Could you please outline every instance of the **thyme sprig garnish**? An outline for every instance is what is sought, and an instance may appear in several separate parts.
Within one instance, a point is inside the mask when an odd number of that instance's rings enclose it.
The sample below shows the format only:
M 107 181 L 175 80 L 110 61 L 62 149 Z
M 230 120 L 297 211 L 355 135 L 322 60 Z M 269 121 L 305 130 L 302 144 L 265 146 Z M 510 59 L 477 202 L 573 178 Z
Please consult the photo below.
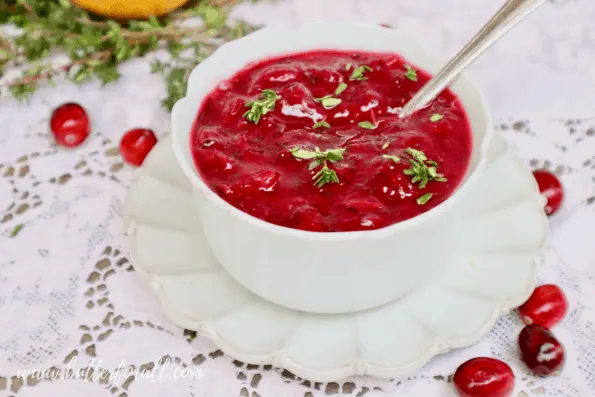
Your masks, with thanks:
M 348 88 L 348 85 L 346 83 L 342 82 L 338 85 L 338 86 L 335 91 L 335 95 L 339 95 L 343 92 Z
M 443 119 L 445 117 L 441 114 L 439 114 L 437 113 L 430 116 L 430 121 L 435 123 Z
M 358 123 L 358 126 L 365 129 L 371 130 L 375 130 L 378 126 L 378 125 L 369 121 L 363 121 Z
M 331 95 L 326 95 L 326 96 L 319 98 L 314 98 L 315 101 L 321 103 L 325 109 L 331 109 L 337 106 L 343 102 L 340 98 L 336 98 Z
M 327 121 L 323 120 L 317 122 L 313 125 L 313 129 L 324 128 L 329 128 L 331 127 L 329 123 Z
M 282 98 L 274 90 L 266 89 L 261 92 L 261 99 L 254 100 L 249 102 L 245 104 L 245 106 L 251 108 L 243 114 L 243 117 L 250 121 L 254 122 L 254 124 L 258 124 L 262 116 L 266 115 L 270 111 L 274 110 L 276 102 L 276 100 Z
M 398 156 L 392 155 L 384 154 L 381 156 L 385 159 L 392 160 L 394 162 L 400 162 L 400 158 Z
M 119 79 L 118 65 L 133 58 L 144 56 L 160 48 L 167 49 L 170 56 L 167 62 L 154 62 L 152 70 L 163 74 L 167 82 L 168 93 L 163 103 L 169 110 L 176 101 L 185 95 L 186 82 L 190 71 L 222 43 L 243 36 L 254 28 L 239 21 L 233 27 L 226 24 L 229 9 L 242 0 L 191 0 L 186 8 L 159 19 L 153 17 L 145 21 L 113 21 L 92 16 L 86 11 L 74 5 L 68 0 L 6 0 L 0 2 L 0 23 L 11 23 L 20 28 L 20 33 L 12 37 L 0 36 L 0 78 L 8 69 L 19 65 L 25 67 L 20 76 L 5 81 L 0 88 L 20 100 L 26 99 L 37 90 L 40 83 L 62 75 L 79 85 L 97 77 L 104 85 Z M 63 53 L 69 57 L 67 64 L 56 64 L 51 57 L 52 53 Z M 181 25 L 184 21 L 195 17 L 202 18 L 203 24 L 198 27 L 188 27 Z
M 313 176 L 314 185 L 319 188 L 323 186 L 327 183 L 338 183 L 340 182 L 336 172 L 328 167 L 328 162 L 333 163 L 344 159 L 343 155 L 346 149 L 339 148 L 333 149 L 328 149 L 323 152 L 316 146 L 314 151 L 303 149 L 297 147 L 290 150 L 291 153 L 295 158 L 303 160 L 313 160 L 309 165 L 308 169 L 312 170 L 320 166 L 322 166 L 320 170 Z
M 417 82 L 417 71 L 414 69 L 409 65 L 404 65 L 405 71 L 406 71 L 405 74 L 404 74 L 406 78 L 412 81 Z
M 365 77 L 365 73 L 369 71 L 373 71 L 374 70 L 370 67 L 366 65 L 361 65 L 363 66 L 359 66 L 355 67 L 349 79 L 350 80 L 352 81 L 357 80 L 367 80 L 367 77 Z
M 411 157 L 409 161 L 411 168 L 402 171 L 405 175 L 412 176 L 412 183 L 419 183 L 418 188 L 424 188 L 429 181 L 446 182 L 447 180 L 443 175 L 438 173 L 437 170 L 438 165 L 437 162 L 428 160 L 425 154 L 419 150 L 411 148 L 407 148 L 406 151 Z
M 418 205 L 424 205 L 432 198 L 433 194 L 434 193 L 427 193 L 417 198 L 417 200 L 416 201 Z

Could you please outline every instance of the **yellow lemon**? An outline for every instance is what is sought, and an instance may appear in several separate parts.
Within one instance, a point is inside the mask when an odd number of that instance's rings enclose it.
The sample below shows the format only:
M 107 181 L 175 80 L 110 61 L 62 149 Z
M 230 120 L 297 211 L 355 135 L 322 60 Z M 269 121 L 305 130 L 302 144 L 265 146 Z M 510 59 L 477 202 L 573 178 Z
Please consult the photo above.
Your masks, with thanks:
M 141 18 L 145 19 L 151 16 L 159 16 L 164 15 L 185 4 L 188 0 L 71 0 L 76 4 L 88 11 L 115 19 L 137 19 Z

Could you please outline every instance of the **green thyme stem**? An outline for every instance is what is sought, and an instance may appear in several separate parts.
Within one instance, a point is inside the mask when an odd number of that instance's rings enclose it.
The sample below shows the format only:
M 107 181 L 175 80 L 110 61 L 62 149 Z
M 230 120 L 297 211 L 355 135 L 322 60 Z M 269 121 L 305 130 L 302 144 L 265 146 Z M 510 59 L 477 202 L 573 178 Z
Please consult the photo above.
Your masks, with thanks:
M 37 81 L 43 79 L 49 78 L 64 72 L 68 72 L 72 67 L 86 63 L 92 60 L 103 62 L 112 55 L 112 51 L 108 49 L 101 52 L 93 54 L 89 56 L 72 62 L 72 63 L 42 72 L 36 75 L 30 76 L 26 76 L 22 78 L 9 82 L 7 86 L 10 87 L 21 85 L 29 84 Z
M 163 101 L 168 110 L 180 98 L 185 95 L 185 85 L 190 71 L 223 43 L 244 36 L 254 28 L 239 21 L 232 26 L 225 24 L 231 7 L 245 0 L 192 0 L 183 8 L 159 19 L 153 17 L 147 20 L 116 21 L 92 18 L 86 11 L 74 6 L 68 0 L 0 0 L 0 24 L 10 22 L 20 28 L 20 35 L 10 38 L 0 37 L 0 77 L 7 67 L 24 63 L 30 66 L 18 78 L 4 82 L 2 88 L 6 88 L 16 99 L 25 99 L 35 92 L 39 82 L 65 72 L 67 78 L 78 84 L 97 77 L 104 85 L 119 78 L 118 65 L 132 58 L 144 56 L 160 48 L 167 48 L 172 60 L 153 69 L 163 74 L 167 81 L 168 97 Z M 71 57 L 70 64 L 55 67 L 38 65 L 49 64 L 50 55 L 60 51 Z M 204 23 L 197 28 L 180 26 L 179 22 L 199 16 Z M 193 50 L 192 56 L 184 50 Z

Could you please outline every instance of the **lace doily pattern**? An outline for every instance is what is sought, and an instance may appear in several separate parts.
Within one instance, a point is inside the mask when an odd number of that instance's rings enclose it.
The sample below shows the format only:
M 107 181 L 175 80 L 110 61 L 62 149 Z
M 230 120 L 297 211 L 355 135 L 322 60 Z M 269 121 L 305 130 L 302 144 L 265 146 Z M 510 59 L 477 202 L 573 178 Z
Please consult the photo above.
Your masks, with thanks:
M 555 282 L 565 290 L 571 302 L 571 313 L 554 331 L 567 347 L 569 360 L 561 376 L 545 379 L 532 377 L 520 361 L 515 341 L 522 325 L 515 312 L 502 318 L 488 337 L 473 347 L 440 356 L 410 378 L 384 380 L 360 377 L 333 383 L 317 383 L 301 379 L 286 370 L 234 361 L 206 339 L 173 325 L 164 315 L 152 291 L 133 270 L 128 259 L 128 245 L 122 217 L 124 196 L 135 172 L 120 159 L 117 147 L 124 130 L 134 127 L 151 127 L 162 137 L 167 134 L 168 116 L 158 103 L 164 92 L 163 81 L 149 73 L 148 60 L 133 61 L 122 68 L 123 79 L 102 89 L 97 82 L 78 87 L 59 81 L 56 88 L 42 88 L 27 105 L 0 98 L 0 323 L 0 396 L 76 395 L 103 396 L 164 396 L 315 397 L 341 395 L 374 397 L 387 396 L 452 396 L 451 375 L 460 363 L 475 356 L 493 356 L 509 362 L 518 377 L 514 397 L 552 396 L 581 397 L 595 394 L 595 248 L 591 242 L 595 223 L 595 114 L 584 105 L 595 101 L 595 77 L 592 47 L 595 6 L 585 0 L 554 0 L 521 28 L 515 39 L 499 45 L 473 68 L 495 110 L 496 124 L 518 156 L 533 168 L 548 168 L 560 176 L 567 193 L 563 209 L 550 219 L 551 236 L 545 262 L 539 272 L 540 282 Z M 317 18 L 365 19 L 404 27 L 445 52 L 455 51 L 499 5 L 500 1 L 447 0 L 431 6 L 420 1 L 350 0 L 337 5 L 337 1 L 281 0 L 276 2 L 241 5 L 234 13 L 256 23 L 293 24 Z M 52 108 L 65 101 L 78 101 L 90 112 L 94 130 L 84 147 L 66 151 L 53 146 L 47 124 Z M 559 92 L 552 81 L 565 80 L 569 91 Z M 548 111 L 563 96 L 564 102 L 556 115 Z M 505 83 L 501 80 L 516 72 L 517 76 Z

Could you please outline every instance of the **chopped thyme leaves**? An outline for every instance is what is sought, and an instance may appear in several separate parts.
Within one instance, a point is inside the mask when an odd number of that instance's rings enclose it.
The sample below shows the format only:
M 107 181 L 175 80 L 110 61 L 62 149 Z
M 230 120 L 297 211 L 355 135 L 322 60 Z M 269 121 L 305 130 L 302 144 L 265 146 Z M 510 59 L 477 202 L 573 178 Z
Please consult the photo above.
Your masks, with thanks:
M 417 80 L 417 71 L 414 69 L 409 65 L 404 65 L 405 71 L 406 69 L 405 77 L 412 81 L 416 82 Z
M 443 119 L 445 117 L 441 114 L 434 114 L 430 117 L 430 121 L 433 122 L 437 122 Z
M 342 99 L 332 97 L 331 95 L 328 95 L 321 98 L 315 98 L 315 101 L 320 102 L 322 102 L 321 103 L 325 109 L 331 109 L 342 103 Z
M 335 91 L 335 95 L 339 95 L 347 89 L 348 85 L 346 83 L 342 82 L 338 86 Z
M 399 162 L 400 160 L 401 159 L 397 156 L 384 154 L 385 155 L 382 155 L 383 158 L 391 160 L 395 162 Z
M 315 123 L 313 126 L 314 129 L 322 128 L 322 127 L 326 128 L 330 128 L 330 124 L 324 120 L 322 120 L 320 121 Z
M 245 106 L 250 108 L 250 110 L 246 111 L 243 116 L 244 118 L 257 124 L 262 116 L 266 115 L 270 111 L 274 110 L 275 106 L 276 100 L 281 98 L 274 90 L 264 89 L 261 94 L 261 99 L 251 101 L 245 104 Z
M 365 80 L 368 78 L 364 76 L 365 73 L 369 71 L 373 71 L 374 70 L 370 67 L 366 65 L 355 67 L 350 77 L 350 81 L 357 80 Z
M 431 193 L 427 193 L 421 196 L 416 200 L 418 205 L 423 205 L 425 204 L 432 198 L 433 194 Z
M 419 188 L 424 188 L 429 181 L 444 182 L 448 180 L 443 175 L 438 173 L 437 170 L 438 164 L 434 161 L 429 161 L 426 156 L 422 151 L 411 148 L 407 148 L 406 151 L 412 157 L 409 161 L 411 167 L 403 171 L 404 175 L 412 176 L 412 183 L 419 183 Z
M 338 183 L 340 182 L 337 175 L 335 171 L 329 168 L 325 162 L 320 170 L 314 175 L 312 179 L 315 180 L 314 185 L 320 188 L 327 183 Z
M 308 169 L 313 170 L 319 166 L 323 166 L 313 177 L 314 185 L 319 188 L 323 186 L 327 183 L 340 183 L 336 172 L 328 167 L 328 162 L 333 163 L 337 161 L 343 160 L 343 155 L 346 149 L 328 149 L 322 153 L 317 146 L 314 151 L 302 149 L 297 147 L 290 150 L 291 154 L 297 159 L 310 160 L 315 159 L 309 165 Z
M 373 130 L 377 128 L 377 125 L 371 122 L 367 121 L 363 121 L 358 123 L 358 126 L 365 129 Z

